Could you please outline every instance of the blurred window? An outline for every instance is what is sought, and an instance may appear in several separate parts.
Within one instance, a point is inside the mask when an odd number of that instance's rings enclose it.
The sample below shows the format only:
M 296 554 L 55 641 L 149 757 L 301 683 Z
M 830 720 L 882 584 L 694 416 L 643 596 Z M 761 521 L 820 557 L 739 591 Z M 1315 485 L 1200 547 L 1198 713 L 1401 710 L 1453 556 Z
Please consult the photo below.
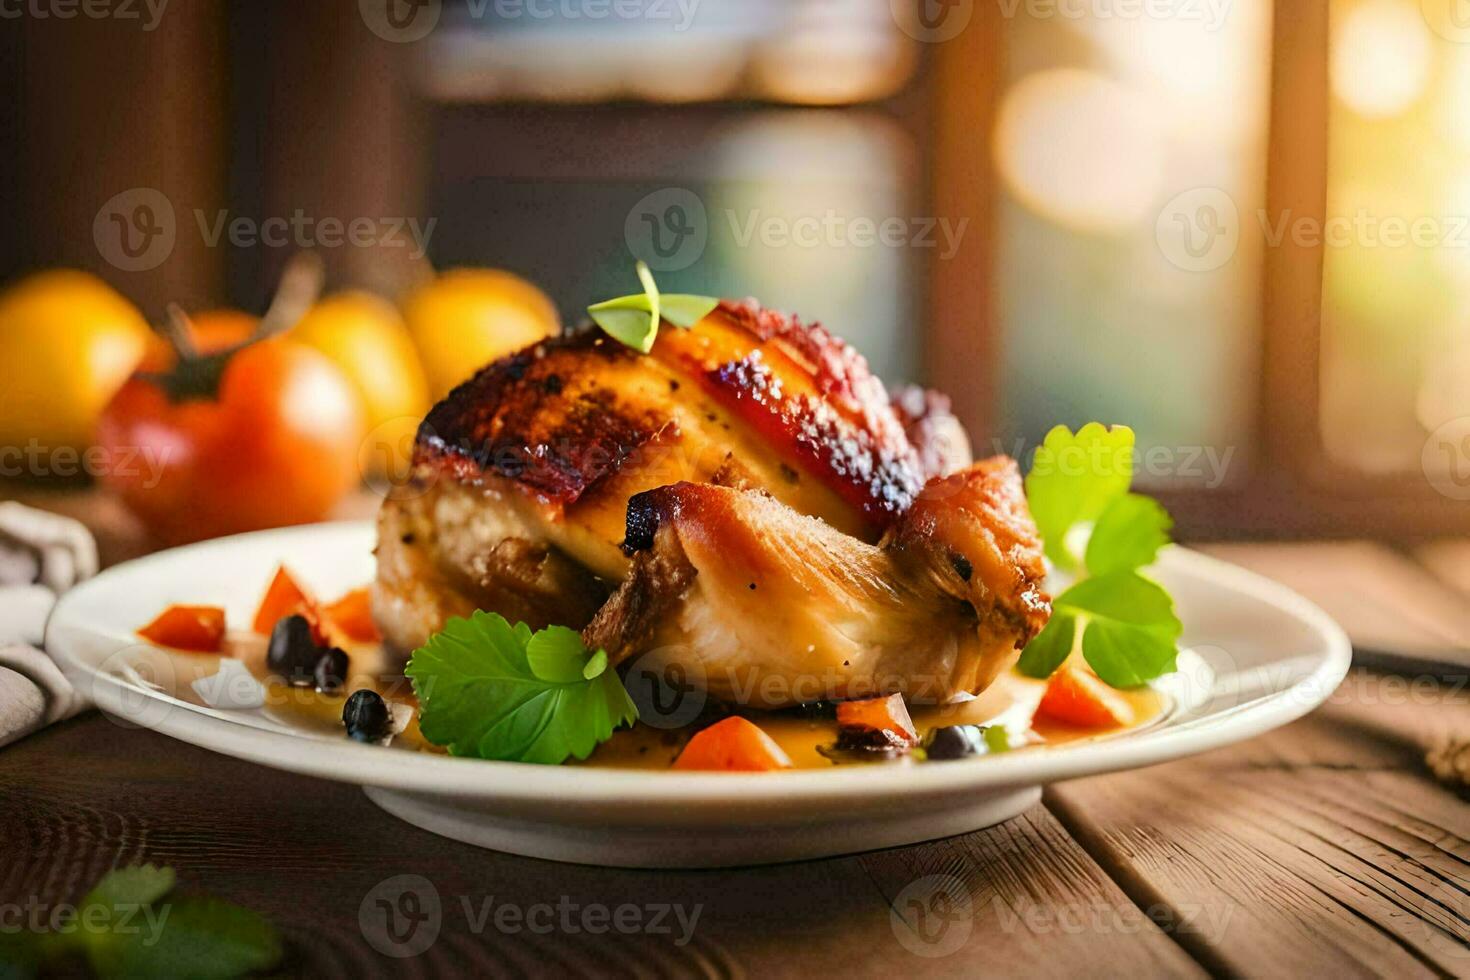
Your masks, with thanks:
M 557 297 L 567 320 L 581 320 L 587 303 L 635 289 L 630 254 L 649 261 L 664 289 L 723 295 L 754 295 L 773 307 L 825 322 L 865 352 L 876 371 L 894 380 L 916 378 L 921 345 L 916 311 L 923 307 L 922 262 L 945 238 L 922 223 L 924 180 L 915 128 L 889 100 L 910 86 L 919 46 L 898 27 L 888 0 L 718 0 L 600 3 L 535 0 L 508 4 L 491 2 L 449 4 L 418 65 L 422 92 L 438 105 L 429 212 L 439 216 L 431 256 L 436 265 L 481 264 L 507 267 L 529 276 Z
M 1053 424 L 1103 420 L 1130 424 L 1140 437 L 1140 479 L 1151 486 L 1216 487 L 1242 476 L 1251 453 L 1260 385 L 1261 237 L 1250 230 L 1251 217 L 1264 207 L 1272 8 L 1268 0 L 1154 5 L 1020 3 L 1004 22 L 1007 61 L 992 149 L 1001 186 L 998 239 L 999 316 L 1004 362 L 999 448 L 1011 451 L 1034 445 Z
M 1335 463 L 1380 476 L 1424 472 L 1434 480 L 1465 459 L 1462 440 L 1470 436 L 1470 143 L 1470 20 L 1463 16 L 1466 4 L 1453 0 L 1331 0 L 1331 90 L 1326 218 L 1320 231 L 1323 247 L 1321 428 L 1324 445 Z

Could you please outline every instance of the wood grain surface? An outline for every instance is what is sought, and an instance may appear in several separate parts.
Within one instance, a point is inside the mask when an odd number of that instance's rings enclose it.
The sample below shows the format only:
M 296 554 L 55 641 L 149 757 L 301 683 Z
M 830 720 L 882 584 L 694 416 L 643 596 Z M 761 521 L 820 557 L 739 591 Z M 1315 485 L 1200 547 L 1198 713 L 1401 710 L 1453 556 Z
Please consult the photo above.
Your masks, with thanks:
M 563 865 L 480 850 L 410 827 L 377 810 L 358 789 L 254 766 L 89 714 L 0 750 L 0 910 L 75 901 L 93 880 L 115 865 L 149 860 L 176 866 L 186 890 L 215 895 L 255 908 L 277 924 L 289 942 L 285 976 L 798 976 L 1470 976 L 1470 814 L 1465 789 L 1439 785 L 1426 773 L 1424 753 L 1447 740 L 1470 740 L 1470 689 L 1464 681 L 1355 671 L 1322 709 L 1287 728 L 1224 750 L 1152 768 L 1057 785 L 1030 812 L 996 828 L 917 846 L 816 862 L 703 872 L 644 872 Z M 382 936 L 383 910 L 402 910 L 407 893 L 436 909 L 437 934 L 412 958 Z M 1414 602 L 1398 552 L 1380 563 L 1365 546 L 1352 564 L 1361 577 L 1342 587 L 1368 595 L 1377 580 L 1394 603 Z M 1310 573 L 1305 551 L 1233 547 L 1230 557 L 1245 564 Z M 1458 591 L 1450 587 L 1410 615 L 1417 631 L 1455 622 Z M 1326 560 L 1323 581 L 1342 584 L 1344 561 Z

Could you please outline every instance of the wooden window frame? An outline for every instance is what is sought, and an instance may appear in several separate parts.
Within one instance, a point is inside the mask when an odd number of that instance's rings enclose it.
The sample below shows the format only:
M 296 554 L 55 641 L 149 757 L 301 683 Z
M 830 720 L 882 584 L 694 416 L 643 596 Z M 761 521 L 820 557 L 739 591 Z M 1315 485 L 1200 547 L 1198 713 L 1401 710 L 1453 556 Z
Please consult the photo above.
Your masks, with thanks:
M 1182 536 L 1194 539 L 1245 537 L 1378 537 L 1405 542 L 1470 531 L 1470 505 L 1440 495 L 1425 476 L 1376 476 L 1353 470 L 1327 456 L 1321 434 L 1321 360 L 1324 245 L 1287 241 L 1263 250 L 1261 323 L 1262 363 L 1257 409 L 1242 477 L 1216 490 L 1170 490 L 1159 494 L 1175 515 Z M 1000 325 L 996 308 L 994 219 L 999 191 L 989 149 L 1003 76 L 1005 24 L 997 7 L 977 3 L 974 26 L 934 50 L 933 92 L 932 198 L 936 213 L 971 219 L 971 228 L 986 231 L 968 236 L 959 257 L 947 262 L 931 260 L 925 362 L 930 382 L 953 395 L 958 413 L 975 434 L 994 431 Z M 1326 216 L 1329 108 L 1329 0 L 1278 0 L 1272 33 L 1266 199 L 1268 214 L 1290 213 L 1323 222 Z

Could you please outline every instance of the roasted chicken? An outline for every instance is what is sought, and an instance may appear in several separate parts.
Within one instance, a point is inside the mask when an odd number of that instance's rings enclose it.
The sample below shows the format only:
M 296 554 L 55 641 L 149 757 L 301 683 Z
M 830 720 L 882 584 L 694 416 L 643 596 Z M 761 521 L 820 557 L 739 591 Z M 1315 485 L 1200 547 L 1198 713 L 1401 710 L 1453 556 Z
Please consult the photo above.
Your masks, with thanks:
M 665 324 L 650 355 L 642 355 L 590 330 L 543 342 L 483 369 L 432 410 L 418 433 L 412 479 L 382 507 L 374 610 L 389 645 L 410 652 L 451 617 L 482 608 L 537 626 L 571 625 L 614 659 L 676 666 L 719 699 L 772 709 L 818 699 L 901 693 L 916 701 L 937 701 L 984 688 L 1048 620 L 1041 547 L 1014 462 L 1001 457 L 972 465 L 967 439 L 942 397 L 911 388 L 892 400 L 860 355 L 822 328 L 747 303 L 725 303 L 688 331 Z

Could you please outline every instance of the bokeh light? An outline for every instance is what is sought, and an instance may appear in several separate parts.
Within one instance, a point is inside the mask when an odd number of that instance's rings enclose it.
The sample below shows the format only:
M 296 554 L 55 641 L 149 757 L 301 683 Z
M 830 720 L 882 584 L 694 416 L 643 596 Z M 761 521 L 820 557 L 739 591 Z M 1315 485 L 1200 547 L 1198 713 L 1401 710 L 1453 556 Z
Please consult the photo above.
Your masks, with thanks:
M 1159 191 L 1165 146 L 1158 115 L 1137 91 L 1089 70 L 1059 69 L 1035 73 L 1022 79 L 1006 95 L 1000 111 L 994 143 L 997 166 L 1010 192 L 1027 208 L 1063 226 L 1079 231 L 1120 232 L 1150 216 Z
M 1354 111 L 1367 118 L 1389 118 L 1403 113 L 1422 96 L 1430 73 L 1432 49 L 1429 27 L 1414 4 L 1400 0 L 1370 0 L 1344 14 L 1334 33 L 1331 66 L 1332 89 L 1337 98 Z

